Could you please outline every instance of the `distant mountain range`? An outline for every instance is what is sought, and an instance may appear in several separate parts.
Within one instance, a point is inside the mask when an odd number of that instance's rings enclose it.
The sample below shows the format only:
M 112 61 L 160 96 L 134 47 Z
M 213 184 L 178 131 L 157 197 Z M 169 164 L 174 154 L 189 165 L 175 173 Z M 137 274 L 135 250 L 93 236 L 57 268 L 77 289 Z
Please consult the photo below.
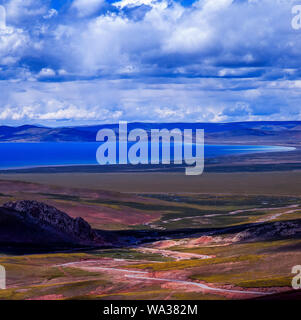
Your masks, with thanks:
M 128 131 L 137 128 L 141 128 L 150 132 L 151 129 L 171 129 L 175 128 L 184 129 L 204 129 L 206 142 L 212 144 L 216 143 L 243 144 L 272 144 L 301 145 L 301 121 L 277 121 L 265 122 L 258 122 L 215 123 L 128 123 Z M 113 129 L 118 134 L 118 124 L 66 127 L 53 128 L 31 125 L 25 125 L 17 127 L 4 126 L 0 126 L 0 142 L 95 142 L 98 130 L 105 128 Z

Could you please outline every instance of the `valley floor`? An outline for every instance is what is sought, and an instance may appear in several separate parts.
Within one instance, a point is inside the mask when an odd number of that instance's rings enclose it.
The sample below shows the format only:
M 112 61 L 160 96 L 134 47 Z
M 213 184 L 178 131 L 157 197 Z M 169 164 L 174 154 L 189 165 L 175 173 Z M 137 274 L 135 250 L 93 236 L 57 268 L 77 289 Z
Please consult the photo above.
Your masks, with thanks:
M 161 190 L 152 185 L 156 193 L 130 187 L 136 183 L 136 179 L 144 179 L 146 174 L 126 176 L 120 178 L 128 181 L 130 192 L 104 191 L 100 188 L 83 188 L 85 183 L 73 182 L 79 189 L 60 183 L 52 185 L 0 180 L 0 204 L 23 199 L 37 200 L 56 207 L 73 217 L 81 216 L 96 229 L 109 230 L 121 239 L 119 247 L 86 251 L 36 254 L 25 253 L 17 254 L 5 248 L 1 249 L 0 262 L 7 270 L 7 290 L 0 290 L 0 299 L 247 299 L 264 296 L 271 297 L 277 293 L 291 291 L 292 267 L 301 264 L 301 237 L 297 230 L 301 217 L 301 196 L 297 189 L 298 181 L 293 175 L 277 180 L 277 173 L 273 173 L 276 180 L 267 181 L 274 189 L 268 188 L 263 195 L 252 183 L 252 176 L 248 177 L 249 185 L 241 175 L 236 177 L 231 174 L 227 177 L 228 184 L 221 183 L 217 176 L 215 188 L 221 188 L 212 193 L 210 184 L 203 183 L 200 191 L 195 183 L 196 190 L 189 192 L 162 191 L 166 178 L 160 180 Z M 246 234 L 242 231 L 250 227 L 274 226 L 296 222 L 296 233 L 286 229 L 273 235 Z M 107 177 L 97 175 L 101 185 L 105 185 Z M 130 239 L 123 241 L 129 234 L 139 235 L 139 239 Z M 180 179 L 178 174 L 170 174 L 170 179 Z M 286 189 L 290 183 L 295 187 L 294 191 Z M 182 183 L 190 184 L 182 176 Z M 236 183 L 237 192 L 232 191 Z M 144 181 L 143 186 L 151 187 Z M 259 178 L 262 182 L 269 179 Z M 244 184 L 248 189 L 245 193 Z M 164 173 L 157 176 L 164 177 Z M 157 239 L 153 237 L 157 232 Z

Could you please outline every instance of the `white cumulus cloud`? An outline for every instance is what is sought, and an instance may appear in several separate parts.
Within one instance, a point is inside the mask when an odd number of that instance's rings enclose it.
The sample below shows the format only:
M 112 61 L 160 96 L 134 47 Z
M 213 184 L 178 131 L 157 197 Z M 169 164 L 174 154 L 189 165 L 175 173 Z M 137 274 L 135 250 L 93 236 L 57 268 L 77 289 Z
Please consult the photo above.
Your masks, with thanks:
M 104 2 L 104 0 L 74 0 L 73 5 L 72 3 L 72 8 L 76 9 L 79 16 L 83 17 L 88 16 L 96 12 L 96 11 L 100 9 Z

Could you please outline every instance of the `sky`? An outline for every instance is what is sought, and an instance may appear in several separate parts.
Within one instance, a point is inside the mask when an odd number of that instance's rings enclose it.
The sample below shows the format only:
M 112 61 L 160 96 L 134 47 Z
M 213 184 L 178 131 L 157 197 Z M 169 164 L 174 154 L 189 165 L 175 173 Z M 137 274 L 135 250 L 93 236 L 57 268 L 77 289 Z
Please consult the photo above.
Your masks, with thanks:
M 282 0 L 119 0 L 0 0 L 0 124 L 11 125 L 34 124 L 55 126 L 72 125 L 86 125 L 98 123 L 115 123 L 119 121 L 186 122 L 217 122 L 271 120 L 301 120 L 301 30 L 295 30 L 292 26 L 292 8 L 298 1 Z

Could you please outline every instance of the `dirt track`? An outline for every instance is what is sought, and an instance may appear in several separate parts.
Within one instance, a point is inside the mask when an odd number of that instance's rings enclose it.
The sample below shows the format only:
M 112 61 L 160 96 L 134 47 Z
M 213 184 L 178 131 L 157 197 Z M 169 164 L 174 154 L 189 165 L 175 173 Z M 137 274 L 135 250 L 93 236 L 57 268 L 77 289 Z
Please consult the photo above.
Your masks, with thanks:
M 205 291 L 212 291 L 227 294 L 251 295 L 256 296 L 262 296 L 274 293 L 275 292 L 266 292 L 246 290 L 240 290 L 220 288 L 209 286 L 205 284 L 197 282 L 181 280 L 165 278 L 156 277 L 149 272 L 143 271 L 130 270 L 112 267 L 101 267 L 90 265 L 95 261 L 80 261 L 66 264 L 58 265 L 61 267 L 65 266 L 79 268 L 85 270 L 93 271 L 94 272 L 98 270 L 105 271 L 112 273 L 112 274 L 117 273 L 119 277 L 130 279 L 142 280 L 155 281 L 163 282 L 176 283 L 180 285 L 184 285 L 189 288 L 192 286 L 195 286 Z
M 166 250 L 153 248 L 139 247 L 140 248 L 136 248 L 136 250 L 141 252 L 146 253 L 159 254 L 165 257 L 171 257 L 177 260 L 177 261 L 181 260 L 192 259 L 209 259 L 213 257 L 214 256 L 205 255 L 190 253 L 179 252 L 170 250 Z

